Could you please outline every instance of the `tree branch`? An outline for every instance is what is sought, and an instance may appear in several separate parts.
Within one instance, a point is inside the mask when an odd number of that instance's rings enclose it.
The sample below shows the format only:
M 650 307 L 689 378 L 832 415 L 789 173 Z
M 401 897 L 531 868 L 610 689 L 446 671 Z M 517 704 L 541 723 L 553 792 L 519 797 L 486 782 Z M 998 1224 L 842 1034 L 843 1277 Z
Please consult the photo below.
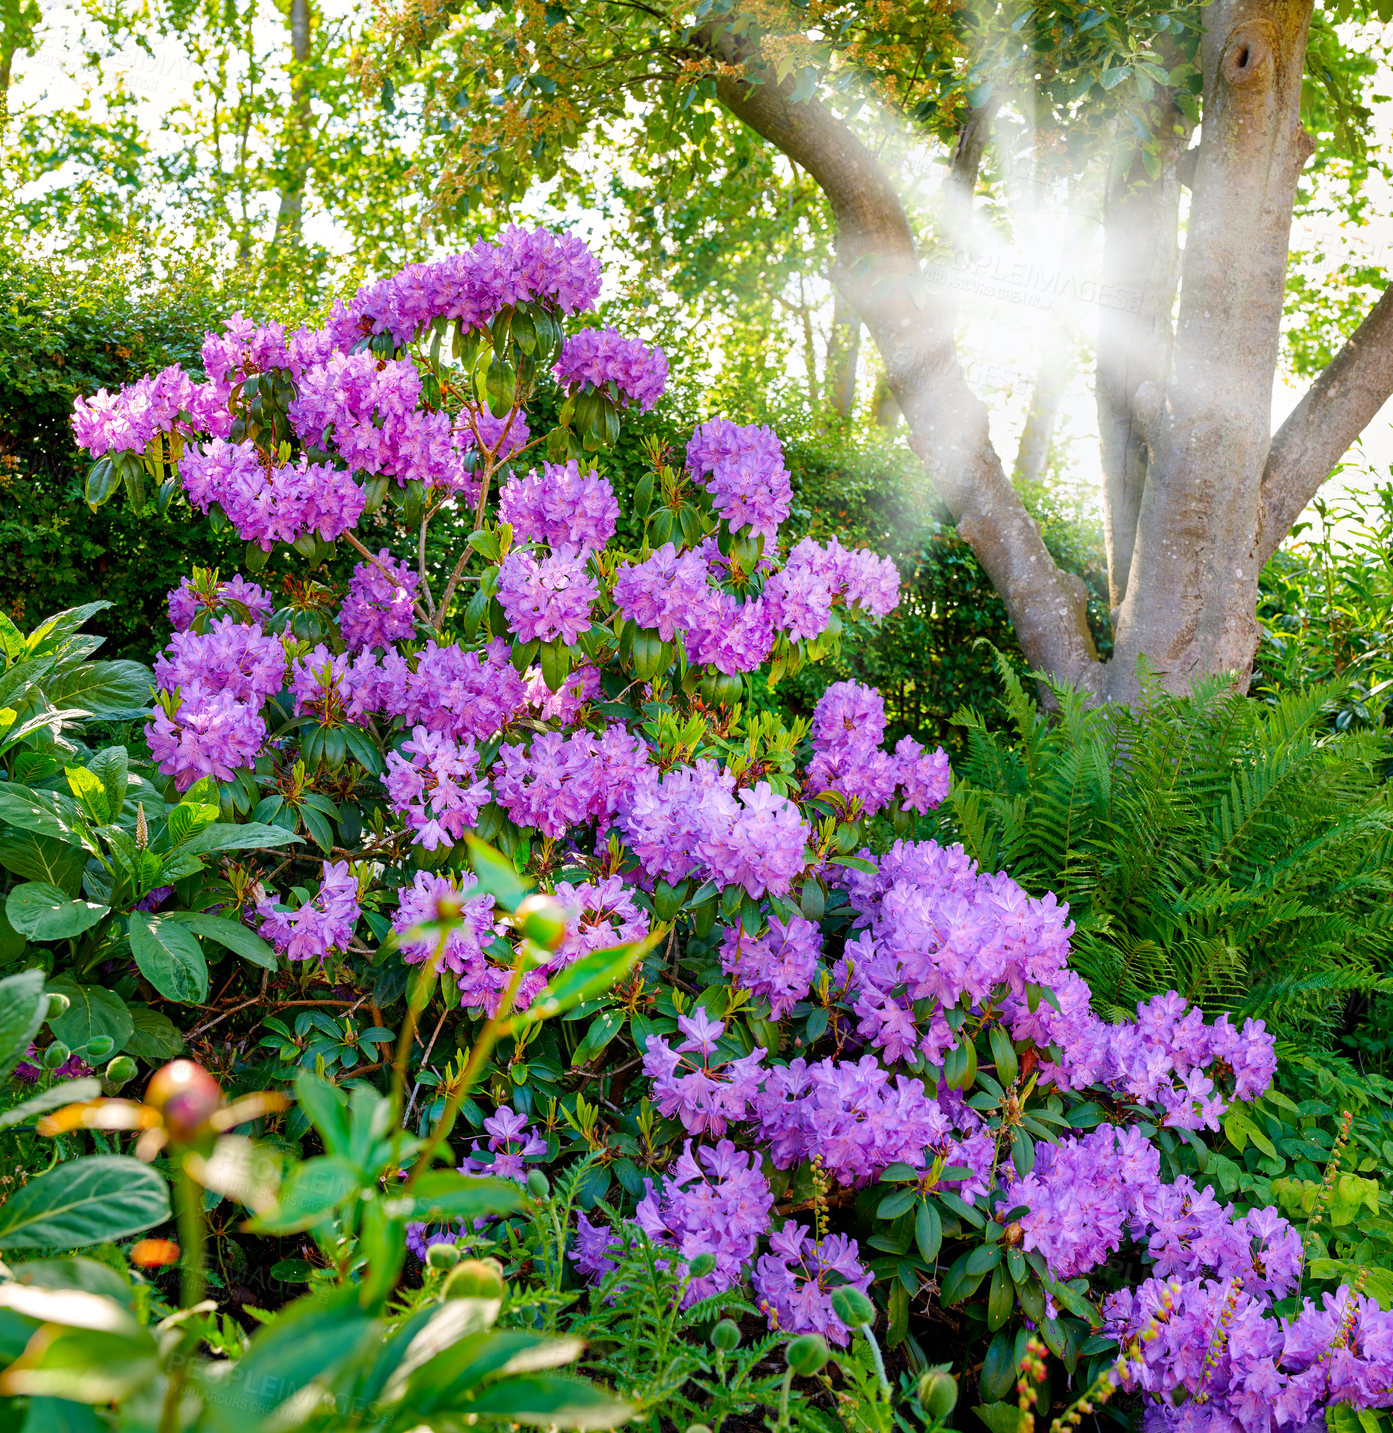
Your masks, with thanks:
M 1274 437 L 1263 474 L 1259 546 L 1260 562 L 1267 562 L 1311 498 L 1325 482 L 1345 452 L 1393 394 L 1393 286 L 1389 287 L 1307 392 Z
M 695 39 L 726 71 L 715 79 L 719 99 L 736 116 L 806 170 L 826 195 L 838 224 L 835 281 L 857 309 L 880 350 L 891 389 L 910 427 L 910 441 L 955 523 L 1005 603 L 1028 662 L 1069 682 L 1097 685 L 1097 654 L 1086 622 L 1086 593 L 1080 580 L 1058 569 L 989 439 L 987 409 L 969 388 L 956 354 L 951 305 L 931 290 L 921 274 L 913 235 L 899 196 L 884 168 L 842 121 L 816 100 L 792 101 L 790 81 L 778 85 L 773 72 L 723 26 L 708 26 Z

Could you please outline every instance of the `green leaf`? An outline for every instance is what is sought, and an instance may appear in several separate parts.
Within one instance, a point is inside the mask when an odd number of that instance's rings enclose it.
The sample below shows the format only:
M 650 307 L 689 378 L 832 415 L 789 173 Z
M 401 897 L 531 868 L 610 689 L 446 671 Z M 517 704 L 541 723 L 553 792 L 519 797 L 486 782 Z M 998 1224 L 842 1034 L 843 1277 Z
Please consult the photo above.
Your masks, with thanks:
M 28 1404 L 28 1410 L 20 1433 L 103 1433 L 106 1427 L 93 1407 L 66 1398 L 52 1397 L 30 1397 Z
M 5 1111 L 0 1113 L 0 1130 L 36 1119 L 43 1114 L 68 1104 L 93 1099 L 101 1095 L 101 1081 L 87 1078 L 62 1082 Z
M 277 958 L 274 948 L 236 919 L 193 912 L 171 912 L 164 918 L 188 927 L 198 935 L 215 942 L 261 968 L 271 970 L 277 969 Z
M 62 889 L 44 882 L 28 882 L 15 887 L 9 894 L 6 904 L 6 914 L 12 926 L 31 940 L 49 941 L 71 938 L 99 923 L 109 912 L 109 906 L 69 897 Z
M 25 1053 L 43 1021 L 47 1008 L 44 971 L 32 968 L 0 980 L 0 1079 L 8 1077 Z
M 151 691 L 154 681 L 151 670 L 136 661 L 120 660 L 84 663 L 44 684 L 45 693 L 55 705 L 81 708 L 99 718 L 146 711 L 151 705 Z
M 563 969 L 548 983 L 524 1012 L 514 1018 L 514 1024 L 525 1024 L 550 1018 L 572 1007 L 607 991 L 667 934 L 666 927 L 659 926 L 641 941 L 628 945 L 593 951 Z
M 261 1232 L 283 1235 L 308 1229 L 324 1220 L 336 1208 L 358 1192 L 360 1182 L 357 1170 L 345 1159 L 332 1155 L 311 1157 L 295 1166 L 281 1188 L 274 1209 L 260 1211 L 250 1226 Z
M 58 1325 L 5 1372 L 8 1391 L 87 1404 L 103 1404 L 132 1396 L 159 1373 L 156 1345 L 147 1331 L 132 1334 Z
M 87 858 L 86 852 L 62 839 L 40 834 L 36 831 L 6 826 L 0 828 L 0 866 L 25 879 L 46 882 L 74 896 L 80 891 L 83 872 Z
M 185 1047 L 183 1037 L 167 1015 L 143 1005 L 133 1005 L 128 1008 L 134 1031 L 126 1040 L 125 1049 L 128 1054 L 151 1061 L 164 1061 L 177 1057 Z
M 410 1193 L 392 1203 L 410 1205 L 409 1212 L 402 1210 L 396 1216 L 432 1223 L 458 1219 L 470 1220 L 490 1215 L 506 1215 L 521 1209 L 524 1201 L 522 1188 L 512 1181 L 493 1177 L 464 1175 L 449 1170 L 427 1173 L 417 1180 Z
M 942 1240 L 942 1228 L 941 1219 L 934 1203 L 928 1199 L 924 1199 L 920 1204 L 915 1217 L 915 1238 L 921 1257 L 928 1263 L 932 1264 L 938 1256 Z
M 54 1036 L 75 1049 L 85 1048 L 92 1038 L 103 1035 L 110 1036 L 115 1044 L 113 1053 L 122 1051 L 133 1033 L 134 1025 L 125 1003 L 111 991 L 99 986 L 81 986 L 67 973 L 48 981 L 48 991 L 66 995 L 70 1001 L 69 1010 L 48 1022 Z
M 249 822 L 244 824 L 215 823 L 204 828 L 179 847 L 180 854 L 210 854 L 223 851 L 271 848 L 304 840 L 299 836 L 274 825 Z
M 0 782 L 0 820 L 12 826 L 62 841 L 71 846 L 89 846 L 80 809 L 71 798 L 61 793 L 43 790 L 35 790 L 18 783 Z
M 207 964 L 198 940 L 183 923 L 133 910 L 129 919 L 129 936 L 132 954 L 142 974 L 165 999 L 187 1003 L 202 1003 L 208 995 L 209 979 Z
M 74 1249 L 123 1238 L 163 1223 L 170 1217 L 170 1204 L 165 1177 L 145 1163 L 126 1155 L 97 1155 L 64 1162 L 13 1192 L 0 1208 L 0 1249 Z
M 598 1385 L 579 1379 L 557 1374 L 533 1374 L 509 1378 L 491 1385 L 460 1407 L 472 1414 L 490 1414 L 534 1426 L 582 1429 L 612 1429 L 628 1421 L 637 1410 Z
M 180 846 L 198 832 L 215 823 L 219 814 L 218 804 L 191 801 L 186 798 L 177 805 L 170 809 L 163 841 L 157 843 L 161 849 L 170 849 Z
M 470 833 L 466 833 L 466 840 L 471 862 L 481 891 L 490 895 L 508 911 L 515 910 L 530 889 L 530 885 L 520 878 L 512 862 L 496 850 Z
M 297 1072 L 294 1083 L 296 1101 L 322 1138 L 327 1151 L 332 1154 L 345 1152 L 349 1144 L 348 1098 L 335 1086 L 306 1070 Z
M 1025 1413 L 1014 1403 L 998 1402 L 990 1404 L 974 1406 L 973 1411 L 993 1433 L 1023 1433 L 1028 1426 Z
M 87 769 L 93 773 L 102 784 L 113 822 L 118 820 L 122 812 L 129 783 L 129 758 L 125 747 L 113 746 L 98 751 L 88 763 Z

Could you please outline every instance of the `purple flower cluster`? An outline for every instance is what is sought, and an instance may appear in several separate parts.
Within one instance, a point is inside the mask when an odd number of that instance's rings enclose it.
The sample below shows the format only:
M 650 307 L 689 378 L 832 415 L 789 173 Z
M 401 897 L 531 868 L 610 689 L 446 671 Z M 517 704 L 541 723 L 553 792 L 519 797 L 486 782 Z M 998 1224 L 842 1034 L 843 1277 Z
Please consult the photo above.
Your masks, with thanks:
M 787 922 L 772 916 L 765 929 L 756 936 L 747 935 L 739 925 L 727 929 L 722 942 L 720 956 L 723 970 L 739 984 L 756 996 L 769 999 L 772 1020 L 782 1019 L 795 1004 L 807 995 L 816 972 L 821 949 L 821 938 L 817 925 L 795 913 Z
M 520 541 L 547 544 L 555 551 L 569 556 L 602 549 L 615 534 L 619 513 L 618 503 L 610 484 L 592 471 L 582 475 L 574 459 L 563 465 L 544 463 L 541 475 L 534 472 L 524 478 L 512 477 L 499 494 L 498 520 L 511 524 Z
M 552 965 L 559 968 L 595 950 L 611 948 L 640 940 L 649 933 L 649 914 L 636 904 L 622 878 L 616 874 L 595 882 L 587 882 L 577 885 L 565 881 L 557 883 L 552 894 L 568 913 L 567 932 L 553 959 Z
M 229 443 L 218 437 L 203 446 L 188 449 L 180 461 L 179 473 L 189 500 L 204 513 L 217 502 L 244 540 L 256 542 L 268 553 L 277 542 L 292 542 L 301 534 L 315 532 L 328 541 L 355 527 L 362 513 L 366 498 L 349 473 L 325 464 L 311 464 L 302 456 L 296 464 L 271 465 L 251 443 Z
M 523 1183 L 526 1179 L 528 1162 L 544 1158 L 548 1151 L 547 1141 L 528 1125 L 527 1115 L 503 1105 L 483 1121 L 483 1128 L 488 1137 L 485 1153 L 481 1153 L 481 1145 L 476 1141 L 459 1171 L 486 1174 Z
M 528 747 L 520 743 L 504 743 L 493 771 L 495 798 L 517 825 L 536 828 L 545 836 L 557 840 L 572 826 L 591 821 L 608 823 L 646 768 L 647 749 L 621 726 L 607 727 L 598 737 L 582 728 L 568 734 L 547 731 L 536 735 Z
M 767 1230 L 774 1197 L 754 1155 L 738 1151 L 729 1140 L 721 1140 L 714 1146 L 698 1146 L 694 1152 L 690 1139 L 657 1190 L 649 1183 L 635 1211 L 635 1221 L 655 1245 L 674 1249 L 685 1264 L 709 1253 L 716 1262 L 710 1273 L 690 1280 L 682 1300 L 683 1307 L 736 1286 L 744 1276 L 761 1235 Z
M 419 725 L 459 740 L 469 737 L 484 741 L 501 731 L 527 704 L 526 687 L 510 662 L 508 646 L 497 638 L 480 651 L 467 651 L 453 643 L 441 646 L 432 638 L 418 656 L 414 670 L 400 657 L 390 653 L 383 665 L 392 690 L 384 695 L 382 710 L 412 726 Z
M 805 784 L 811 792 L 834 791 L 849 801 L 859 801 L 864 812 L 872 815 L 889 803 L 900 790 L 905 807 L 923 812 L 938 804 L 947 794 L 949 783 L 948 758 L 941 748 L 929 755 L 912 737 L 902 738 L 891 755 L 879 747 L 886 727 L 883 700 L 876 690 L 850 680 L 830 685 L 816 704 L 811 732 L 815 755 L 807 769 Z
M 830 1297 L 836 1288 L 848 1285 L 866 1293 L 873 1277 L 861 1264 L 856 1241 L 839 1234 L 829 1234 L 817 1242 L 805 1226 L 791 1221 L 769 1238 L 769 1252 L 758 1259 L 753 1279 L 755 1291 L 773 1326 L 791 1334 L 817 1333 L 838 1347 L 846 1347 L 851 1332 L 834 1311 Z
M 275 322 L 262 326 L 246 318 L 239 312 L 224 322 L 222 333 L 205 333 L 202 349 L 202 360 L 209 380 L 224 395 L 230 392 L 231 385 L 248 375 L 282 368 L 298 381 L 306 370 L 327 363 L 338 351 L 331 334 L 302 327 L 288 336 L 283 325 Z
M 782 447 L 772 428 L 756 425 L 741 426 L 725 419 L 714 419 L 697 427 L 686 448 L 687 467 L 696 479 L 705 481 L 715 508 L 734 532 L 748 525 L 753 533 L 772 541 L 791 510 L 791 475 L 785 467 Z
M 264 633 L 258 626 L 243 624 L 228 616 L 215 619 L 204 632 L 184 631 L 174 633 L 164 654 L 157 657 L 153 668 L 159 688 L 166 691 L 197 688 L 207 698 L 224 692 L 255 709 L 284 688 L 286 677 L 286 650 L 280 637 Z
M 678 1016 L 678 1029 L 683 1038 L 674 1050 L 662 1036 L 649 1036 L 643 1058 L 643 1069 L 652 1081 L 655 1103 L 664 1118 L 678 1117 L 689 1134 L 724 1135 L 729 1122 L 743 1120 L 758 1091 L 764 1071 L 761 1067 L 766 1052 L 757 1046 L 749 1055 L 712 1060 L 725 1023 L 711 1019 L 703 1007 L 697 1007 L 690 1016 Z
M 670 541 L 656 549 L 644 561 L 621 567 L 614 582 L 613 596 L 621 615 L 644 629 L 657 630 L 663 641 L 671 641 L 679 627 L 687 628 L 692 612 L 707 598 L 708 582 L 705 563 L 696 552 L 680 553 Z
M 233 616 L 246 623 L 267 617 L 272 609 L 272 601 L 260 586 L 246 581 L 239 573 L 226 582 L 215 580 L 214 574 L 203 574 L 205 581 L 185 577 L 168 595 L 168 611 L 171 624 L 176 633 L 188 630 L 200 614 L 213 614 L 224 608 L 231 608 Z
M 811 829 L 796 806 L 763 781 L 738 792 L 729 770 L 703 758 L 690 767 L 677 767 L 660 777 L 651 767 L 642 774 L 621 813 L 621 826 L 628 844 L 648 876 L 674 882 L 695 874 L 724 886 L 741 885 L 751 897 L 788 893 L 794 877 L 805 868 Z
M 497 597 L 519 642 L 547 642 L 559 637 L 569 645 L 591 627 L 591 608 L 598 596 L 598 583 L 586 569 L 584 557 L 559 554 L 539 559 L 518 549 L 504 559 L 499 569 Z
M 606 327 L 580 330 L 566 338 L 553 372 L 558 383 L 572 392 L 583 383 L 602 390 L 611 382 L 615 385 L 622 401 L 637 404 L 645 413 L 653 407 L 665 391 L 668 374 L 668 362 L 662 348 L 649 348 L 638 339 L 624 339 L 614 329 Z
M 219 781 L 231 781 L 239 768 L 250 769 L 267 737 L 267 727 L 256 705 L 239 700 L 230 692 L 208 693 L 195 683 L 181 690 L 178 698 L 158 703 L 146 733 L 150 752 L 161 772 L 175 779 L 176 787 L 181 793 L 202 777 L 210 776 Z
M 464 1003 L 475 1006 L 495 1004 L 507 977 L 507 971 L 490 965 L 484 949 L 494 940 L 494 902 L 488 894 L 477 892 L 477 879 L 469 873 L 452 880 L 448 875 L 417 871 L 410 886 L 397 890 L 399 905 L 392 922 L 405 962 L 415 965 L 433 959 L 438 972 L 448 970 L 459 978 L 459 988 L 473 997 Z
M 479 811 L 489 801 L 488 783 L 476 778 L 479 757 L 472 740 L 462 744 L 418 725 L 399 751 L 388 752 L 383 782 L 389 800 L 415 835 L 415 841 L 429 851 L 456 843 L 476 824 Z
M 260 932 L 291 960 L 316 959 L 347 947 L 359 916 L 358 881 L 347 862 L 322 862 L 320 885 L 316 893 L 297 908 L 291 909 L 266 896 L 257 903 L 256 912 L 261 919 Z
M 77 396 L 71 420 L 76 444 L 95 458 L 118 452 L 144 453 L 155 436 L 180 432 L 202 432 L 224 437 L 231 429 L 231 415 L 212 385 L 195 383 L 176 364 L 155 375 L 142 378 L 113 394 L 103 388 L 89 398 Z M 181 411 L 192 421 L 179 420 Z
M 349 581 L 348 591 L 339 613 L 340 632 L 349 648 L 356 651 L 374 647 L 388 649 L 397 641 L 410 639 L 414 633 L 414 603 L 420 577 L 404 561 L 393 560 L 388 549 L 382 548 L 375 561 L 356 564 Z
M 1294 1316 L 1276 1316 L 1268 1300 L 1224 1279 L 1192 1279 L 1178 1285 L 1155 1277 L 1134 1291 L 1111 1294 L 1105 1302 L 1106 1327 L 1131 1353 L 1123 1387 L 1150 1392 L 1144 1424 L 1147 1433 L 1269 1433 L 1325 1427 L 1324 1411 L 1344 1404 L 1355 1410 L 1388 1407 L 1393 1378 L 1393 1314 L 1345 1286 L 1323 1296 L 1319 1304 L 1306 1298 Z M 1143 1342 L 1143 1328 L 1155 1335 Z
M 479 240 L 470 250 L 441 260 L 411 265 L 393 277 L 360 289 L 347 305 L 335 304 L 328 330 L 347 347 L 369 333 L 390 333 L 398 345 L 406 344 L 438 317 L 458 320 L 463 328 L 484 328 L 503 308 L 538 302 L 568 314 L 592 309 L 600 292 L 600 266 L 583 241 L 569 233 L 558 235 L 541 228 L 531 231 L 509 225 L 494 242 Z

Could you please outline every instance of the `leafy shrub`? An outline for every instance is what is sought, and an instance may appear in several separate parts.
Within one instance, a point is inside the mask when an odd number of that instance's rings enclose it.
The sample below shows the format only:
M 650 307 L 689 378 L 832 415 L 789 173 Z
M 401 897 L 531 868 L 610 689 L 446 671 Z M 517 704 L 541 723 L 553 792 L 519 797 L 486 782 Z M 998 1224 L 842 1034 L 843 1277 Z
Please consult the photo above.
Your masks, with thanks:
M 1390 1321 L 1332 1245 L 1324 1271 L 1307 1266 L 1305 1232 L 1255 1198 L 1220 1204 L 1200 1182 L 1214 1136 L 1254 1139 L 1277 1058 L 1262 1024 L 1209 1020 L 1171 991 L 1109 1024 L 1068 962 L 1074 931 L 1060 905 L 929 841 L 866 849 L 872 817 L 904 830 L 945 795 L 948 762 L 905 738 L 886 751 L 883 699 L 854 681 L 828 686 L 805 723 L 750 709 L 750 673 L 790 675 L 836 649 L 844 614 L 870 619 L 892 608 L 898 575 L 870 551 L 808 541 L 777 553 L 793 487 L 774 433 L 711 419 L 676 456 L 653 444 L 624 528 L 612 487 L 586 469 L 661 388 L 661 356 L 611 335 L 565 340 L 561 318 L 594 298 L 599 270 L 575 242 L 511 232 L 499 243 L 361 291 L 314 334 L 232 325 L 206 349 L 207 381 L 171 370 L 76 413 L 92 503 L 147 488 L 214 514 L 246 539 L 249 569 L 291 548 L 305 571 L 283 607 L 248 580 L 198 572 L 170 597 L 176 632 L 156 665 L 157 704 L 145 738 L 163 778 L 161 821 L 189 799 L 256 840 L 176 898 L 201 915 L 239 919 L 288 958 L 255 986 L 212 986 L 188 1041 L 210 1031 L 276 1140 L 308 1147 L 262 1204 L 254 1146 L 234 1166 L 259 1232 L 302 1239 L 309 1280 L 326 1288 L 251 1342 L 238 1382 L 308 1364 L 309 1332 L 343 1355 L 319 1364 L 328 1397 L 371 1398 L 384 1312 L 411 1249 L 427 1270 L 487 1238 L 542 1288 L 528 1329 L 575 1314 L 617 1382 L 632 1357 L 661 1391 L 641 1399 L 649 1422 L 728 1398 L 719 1360 L 695 1352 L 705 1320 L 740 1314 L 739 1338 L 788 1337 L 774 1423 L 787 1427 L 792 1378 L 817 1375 L 849 1423 L 879 1430 L 944 1415 L 943 1353 L 994 1429 L 1131 1390 L 1160 1422 L 1186 1399 L 1226 1416 L 1261 1385 L 1304 1419 L 1328 1405 L 1383 1406 Z M 208 1182 L 207 1125 L 176 1130 L 156 1077 L 157 1122 L 130 1106 L 70 1110 L 47 1128 L 148 1124 L 136 1152 L 194 1148 L 173 1161 L 191 1308 L 202 1297 L 198 1179 Z M 228 1384 L 187 1358 L 159 1366 L 142 1343 L 141 1378 L 191 1388 L 216 1413 Z M 468 1193 L 482 1176 L 497 1198 L 548 1200 L 544 1237 L 474 1219 L 509 1213 Z M 387 512 L 419 535 L 415 564 L 374 550 Z M 341 1418 L 318 1391 L 253 1416 Z M 335 541 L 360 556 L 343 600 L 324 579 Z M 745 1370 L 745 1405 L 768 1400 L 762 1347 Z M 619 1362 L 604 1328 L 631 1329 L 645 1351 Z M 186 1315 L 159 1354 L 212 1337 Z M 1321 1188 L 1346 1174 L 1348 1140 L 1330 1145 Z M 449 1412 L 504 1412 L 467 1386 Z M 14 1365 L 26 1376 L 55 1335 L 38 1334 Z M 431 532 L 452 545 L 455 563 L 431 569 Z M 1215 1348 L 1214 1329 L 1238 1319 L 1246 1337 Z M 523 478 L 524 440 L 552 460 Z M 103 947 L 125 975 L 118 921 Z M 556 378 L 556 423 L 534 398 Z M 276 1087 L 290 1081 L 299 1103 L 281 1113 Z M 432 1164 L 454 1138 L 437 1197 Z M 306 1000 L 326 1019 L 280 1018 Z
M 1073 961 L 1101 1007 L 1115 1015 L 1166 989 L 1241 1018 L 1261 1016 L 1293 1042 L 1328 1041 L 1340 1028 L 1350 997 L 1375 990 L 1384 977 L 1393 929 L 1393 821 L 1380 771 L 1385 749 L 1376 732 L 1328 732 L 1325 716 L 1343 690 L 1328 683 L 1285 694 L 1272 707 L 1238 696 L 1221 680 L 1203 684 L 1191 698 L 1173 698 L 1149 683 L 1136 709 L 1090 708 L 1074 694 L 1057 689 L 1058 717 L 1046 716 L 1005 661 L 999 665 L 1012 729 L 1000 733 L 973 712 L 960 714 L 970 743 L 952 792 L 949 826 L 982 865 L 1007 869 L 1027 890 L 1067 900 L 1076 925 Z

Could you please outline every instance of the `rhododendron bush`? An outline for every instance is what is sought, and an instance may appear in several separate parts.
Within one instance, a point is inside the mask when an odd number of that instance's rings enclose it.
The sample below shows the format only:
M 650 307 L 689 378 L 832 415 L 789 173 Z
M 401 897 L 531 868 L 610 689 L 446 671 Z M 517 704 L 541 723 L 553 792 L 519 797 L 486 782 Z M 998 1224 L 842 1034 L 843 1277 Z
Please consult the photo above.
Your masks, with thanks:
M 634 498 L 642 545 L 618 546 L 619 504 L 603 459 L 628 414 L 659 402 L 668 376 L 663 353 L 605 328 L 564 326 L 600 293 L 599 265 L 575 237 L 516 230 L 361 290 L 312 331 L 230 320 L 204 343 L 202 377 L 175 369 L 77 404 L 74 431 L 95 459 L 87 497 L 185 502 L 247 540 L 247 575 L 194 572 L 174 590 L 148 747 L 172 791 L 214 794 L 225 817 L 299 834 L 296 856 L 227 865 L 223 898 L 288 961 L 387 1005 L 408 994 L 422 1021 L 412 1054 L 421 1122 L 483 1020 L 527 1010 L 550 980 L 601 950 L 637 948 L 642 958 L 559 1023 L 521 1026 L 498 1047 L 464 1166 L 515 1178 L 582 1151 L 597 1158 L 569 1252 L 575 1278 L 607 1278 L 638 1240 L 694 1268 L 683 1302 L 746 1295 L 771 1327 L 849 1342 L 832 1294 L 847 1284 L 877 1300 L 891 1345 L 960 1349 L 985 1405 L 1005 1406 L 1032 1331 L 1052 1353 L 1055 1389 L 1081 1389 L 1122 1350 L 1121 1384 L 1144 1393 L 1148 1428 L 1303 1428 L 1329 1405 L 1391 1406 L 1393 1319 L 1348 1285 L 1311 1297 L 1300 1235 L 1276 1210 L 1226 1205 L 1203 1178 L 1205 1138 L 1229 1108 L 1267 1092 L 1277 1061 L 1262 1023 L 1209 1019 L 1176 994 L 1152 999 L 1121 1025 L 1101 1020 L 1069 964 L 1069 910 L 973 864 L 960 849 L 906 838 L 948 791 L 948 759 L 906 736 L 890 747 L 880 695 L 852 681 L 830 686 L 807 723 L 751 710 L 748 673 L 780 675 L 833 649 L 843 622 L 883 618 L 898 602 L 894 564 L 835 542 L 780 542 L 794 489 L 776 433 L 721 415 L 696 424 L 684 447 L 658 448 Z M 489 842 L 551 899 L 504 920 L 469 859 L 473 841 Z M 304 578 L 273 594 L 256 575 L 278 543 L 303 557 Z M 442 583 L 424 563 L 427 531 L 454 541 L 457 560 Z M 412 1247 L 489 1237 L 471 1226 L 419 1225 Z M 345 586 L 330 584 L 324 559 L 337 544 L 358 557 Z M 537 418 L 547 388 L 560 406 L 555 425 Z

